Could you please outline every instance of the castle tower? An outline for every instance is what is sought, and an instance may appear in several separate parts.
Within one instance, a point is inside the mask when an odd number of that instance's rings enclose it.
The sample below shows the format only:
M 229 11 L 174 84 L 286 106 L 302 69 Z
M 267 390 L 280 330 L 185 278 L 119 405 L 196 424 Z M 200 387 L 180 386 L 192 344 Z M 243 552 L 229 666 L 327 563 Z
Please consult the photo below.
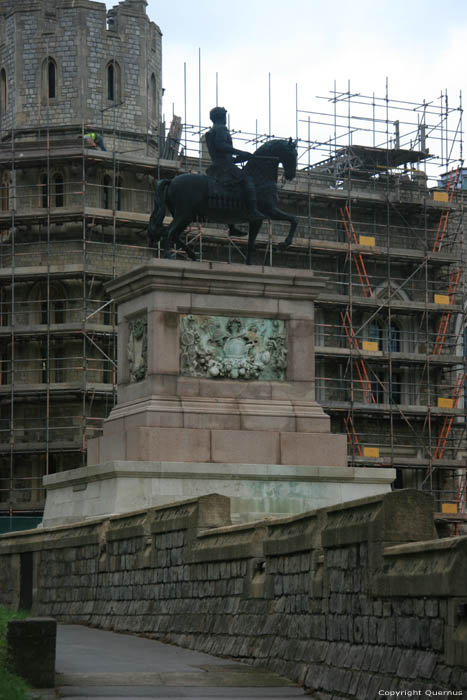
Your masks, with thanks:
M 161 31 L 146 15 L 146 0 L 124 0 L 107 13 L 104 3 L 87 0 L 25 0 L 20 3 L 10 0 L 0 2 L 0 96 L 3 139 L 11 128 L 16 130 L 16 138 L 30 136 L 31 132 L 46 126 L 62 135 L 80 134 L 81 130 L 98 130 L 112 147 L 114 136 L 117 148 L 139 141 L 144 147 L 148 143 L 154 152 L 161 112 Z

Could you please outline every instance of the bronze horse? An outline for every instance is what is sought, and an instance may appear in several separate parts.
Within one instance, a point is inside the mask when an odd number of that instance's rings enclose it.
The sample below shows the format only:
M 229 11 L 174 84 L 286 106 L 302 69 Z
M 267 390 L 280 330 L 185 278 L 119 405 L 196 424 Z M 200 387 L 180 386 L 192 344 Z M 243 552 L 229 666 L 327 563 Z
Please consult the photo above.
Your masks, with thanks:
M 168 258 L 170 247 L 178 244 L 192 260 L 196 260 L 196 255 L 190 246 L 180 241 L 180 236 L 187 226 L 195 219 L 209 220 L 218 223 L 227 223 L 231 232 L 235 232 L 234 223 L 249 222 L 248 245 L 245 263 L 250 265 L 256 238 L 264 219 L 249 220 L 246 208 L 240 205 L 236 208 L 218 206 L 213 208 L 211 195 L 213 180 L 209 176 L 194 174 L 182 174 L 171 180 L 162 180 L 158 182 L 155 195 L 154 208 L 150 218 L 148 230 L 150 246 L 155 247 L 160 240 L 165 238 L 164 256 Z M 282 164 L 286 180 L 292 180 L 296 175 L 297 155 L 296 141 L 291 139 L 279 140 L 270 140 L 259 147 L 249 159 L 245 167 L 255 184 L 257 194 L 258 208 L 266 218 L 277 221 L 290 221 L 290 228 L 286 239 L 279 245 L 279 249 L 286 249 L 292 242 L 298 221 L 296 217 L 277 208 L 277 188 L 278 166 Z M 166 230 L 163 225 L 166 208 L 171 212 L 173 220 Z M 231 196 L 229 185 L 225 187 L 226 200 Z

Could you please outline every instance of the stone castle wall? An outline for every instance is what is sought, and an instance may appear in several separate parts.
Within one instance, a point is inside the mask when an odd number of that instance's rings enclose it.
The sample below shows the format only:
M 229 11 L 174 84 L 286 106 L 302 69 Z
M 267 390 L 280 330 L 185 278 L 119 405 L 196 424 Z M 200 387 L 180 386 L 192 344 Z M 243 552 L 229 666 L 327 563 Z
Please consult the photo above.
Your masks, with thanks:
M 461 691 L 467 687 L 467 620 L 466 611 L 467 537 L 434 540 L 431 498 L 416 491 L 401 491 L 278 520 L 266 520 L 246 525 L 229 526 L 229 499 L 212 495 L 145 511 L 48 530 L 18 533 L 0 538 L 0 600 L 15 607 L 31 586 L 34 614 L 52 616 L 62 621 L 148 635 L 171 643 L 268 667 L 302 684 L 319 700 L 369 699 L 379 697 L 380 690 Z M 25 558 L 33 556 L 34 578 L 25 581 Z

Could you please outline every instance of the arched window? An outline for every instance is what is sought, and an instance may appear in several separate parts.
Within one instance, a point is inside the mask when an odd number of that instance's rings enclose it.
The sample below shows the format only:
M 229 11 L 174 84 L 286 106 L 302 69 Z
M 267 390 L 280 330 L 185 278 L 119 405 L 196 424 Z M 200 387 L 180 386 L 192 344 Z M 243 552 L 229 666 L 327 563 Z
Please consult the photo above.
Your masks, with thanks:
M 43 208 L 48 208 L 49 204 L 49 200 L 48 175 L 44 172 L 40 177 L 40 206 Z
M 109 64 L 107 71 L 107 97 L 110 101 L 115 99 L 115 75 L 114 66 L 113 62 Z
M 112 188 L 111 187 L 112 182 L 110 177 L 107 173 L 103 178 L 102 191 L 102 209 L 108 209 L 112 208 L 111 195 Z
M 0 110 L 2 115 L 6 114 L 7 108 L 7 81 L 6 72 L 3 67 L 0 72 Z
M 44 61 L 42 65 L 42 99 L 45 101 L 56 98 L 58 93 L 58 74 L 57 65 L 55 61 L 52 57 L 48 56 Z
M 64 207 L 64 179 L 62 174 L 56 173 L 54 176 L 54 203 L 55 207 Z
M 157 88 L 156 79 L 154 73 L 152 73 L 150 78 L 149 93 L 149 98 L 150 102 L 149 107 L 149 115 L 152 120 L 157 120 Z
M 121 73 L 119 64 L 112 59 L 107 66 L 106 72 L 107 88 L 106 90 L 107 94 L 107 99 L 110 101 L 121 102 Z
M 53 60 L 49 59 L 48 64 L 48 96 L 51 100 L 56 97 L 56 66 Z

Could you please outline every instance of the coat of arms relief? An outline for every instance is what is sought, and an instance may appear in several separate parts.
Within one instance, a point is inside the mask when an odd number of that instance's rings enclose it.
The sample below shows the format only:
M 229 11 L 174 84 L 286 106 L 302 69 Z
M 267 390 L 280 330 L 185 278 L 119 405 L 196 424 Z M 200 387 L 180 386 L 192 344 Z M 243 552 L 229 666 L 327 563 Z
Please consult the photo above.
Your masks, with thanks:
M 213 316 L 189 315 L 180 316 L 180 369 L 182 375 L 193 377 L 268 380 L 284 380 L 287 363 L 287 351 L 285 321 L 276 319 L 267 319 Z

